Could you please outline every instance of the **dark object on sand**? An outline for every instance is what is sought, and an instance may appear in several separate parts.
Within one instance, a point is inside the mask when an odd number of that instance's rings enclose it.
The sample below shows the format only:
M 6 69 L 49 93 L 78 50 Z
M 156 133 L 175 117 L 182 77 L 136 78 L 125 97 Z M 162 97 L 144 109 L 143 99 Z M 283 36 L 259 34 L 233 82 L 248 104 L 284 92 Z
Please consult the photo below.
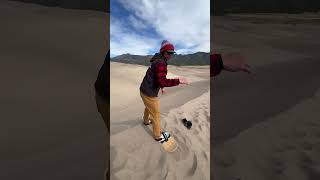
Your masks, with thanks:
M 192 126 L 192 122 L 187 120 L 185 117 L 183 120 L 182 118 L 182 121 L 185 127 L 186 126 L 189 130 Z

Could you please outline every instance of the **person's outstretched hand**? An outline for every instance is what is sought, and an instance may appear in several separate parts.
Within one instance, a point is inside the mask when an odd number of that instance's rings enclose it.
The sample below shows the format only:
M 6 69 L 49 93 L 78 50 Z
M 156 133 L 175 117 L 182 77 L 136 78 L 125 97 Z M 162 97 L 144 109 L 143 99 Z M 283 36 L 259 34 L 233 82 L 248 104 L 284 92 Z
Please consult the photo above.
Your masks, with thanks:
M 247 62 L 246 58 L 239 53 L 230 53 L 226 54 L 221 54 L 224 68 L 224 70 L 232 72 L 245 71 L 243 72 L 251 73 L 250 67 Z
M 189 85 L 188 84 L 190 83 L 186 80 L 188 79 L 183 78 L 179 78 L 180 85 L 181 84 Z

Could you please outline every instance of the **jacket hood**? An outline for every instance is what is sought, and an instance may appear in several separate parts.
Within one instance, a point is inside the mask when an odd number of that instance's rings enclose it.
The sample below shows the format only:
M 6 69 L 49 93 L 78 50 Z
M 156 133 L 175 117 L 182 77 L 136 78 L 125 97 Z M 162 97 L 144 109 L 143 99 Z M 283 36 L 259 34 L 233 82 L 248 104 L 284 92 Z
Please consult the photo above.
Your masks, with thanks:
M 156 53 L 150 60 L 151 63 L 162 59 L 166 61 L 164 57 L 159 53 Z

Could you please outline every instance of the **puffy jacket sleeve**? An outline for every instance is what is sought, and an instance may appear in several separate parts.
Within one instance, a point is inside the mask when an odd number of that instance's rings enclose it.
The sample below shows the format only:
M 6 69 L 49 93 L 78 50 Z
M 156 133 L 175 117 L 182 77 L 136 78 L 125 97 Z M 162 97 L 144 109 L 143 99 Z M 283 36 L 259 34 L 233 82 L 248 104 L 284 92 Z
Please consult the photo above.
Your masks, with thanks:
M 156 82 L 161 88 L 166 87 L 170 87 L 179 85 L 180 82 L 179 79 L 168 79 L 166 78 L 167 72 L 167 67 L 165 63 L 163 62 L 161 62 L 157 64 L 155 70 Z
M 211 54 L 210 57 L 210 76 L 213 77 L 211 76 L 216 76 L 220 73 L 223 68 L 223 63 L 222 58 L 220 54 Z

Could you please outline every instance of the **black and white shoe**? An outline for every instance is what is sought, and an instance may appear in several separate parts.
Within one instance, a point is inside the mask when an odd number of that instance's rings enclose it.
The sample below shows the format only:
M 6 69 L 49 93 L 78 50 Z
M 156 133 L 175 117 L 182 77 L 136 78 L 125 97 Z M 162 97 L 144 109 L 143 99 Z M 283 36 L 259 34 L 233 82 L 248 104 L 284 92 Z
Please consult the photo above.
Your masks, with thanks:
M 160 143 L 162 143 L 167 142 L 170 137 L 171 137 L 170 133 L 165 131 L 166 132 L 161 132 L 161 137 L 158 139 L 154 139 Z

